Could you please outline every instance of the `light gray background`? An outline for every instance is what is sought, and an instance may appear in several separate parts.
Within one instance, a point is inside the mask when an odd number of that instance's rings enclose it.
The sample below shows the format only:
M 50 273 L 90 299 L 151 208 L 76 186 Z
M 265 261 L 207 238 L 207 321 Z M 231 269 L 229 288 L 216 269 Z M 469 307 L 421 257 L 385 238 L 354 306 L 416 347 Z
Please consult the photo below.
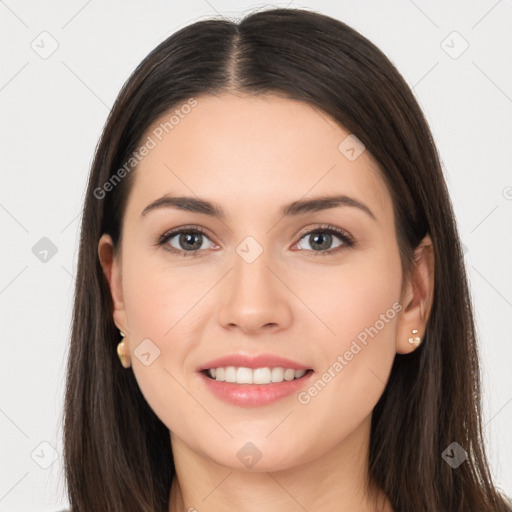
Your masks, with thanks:
M 47 2 L 0 0 L 0 98 L 1 162 L 0 215 L 1 235 L 0 298 L 1 315 L 0 378 L 0 511 L 55 511 L 67 505 L 62 469 L 62 409 L 81 206 L 93 152 L 109 110 L 124 81 L 147 53 L 172 33 L 193 21 L 219 15 L 235 17 L 263 5 L 311 8 L 344 21 L 365 35 L 388 55 L 411 86 L 427 116 L 440 151 L 463 242 L 480 340 L 483 370 L 485 434 L 493 472 L 500 487 L 512 496 L 512 409 L 511 362 L 512 274 L 511 270 L 512 196 L 511 149 L 512 137 L 512 0 L 441 2 L 415 0 L 287 2 L 275 4 L 213 0 L 136 2 L 126 1 Z M 31 250 L 42 237 L 50 238 L 58 252 L 43 263 Z M 59 47 L 48 57 L 53 44 Z

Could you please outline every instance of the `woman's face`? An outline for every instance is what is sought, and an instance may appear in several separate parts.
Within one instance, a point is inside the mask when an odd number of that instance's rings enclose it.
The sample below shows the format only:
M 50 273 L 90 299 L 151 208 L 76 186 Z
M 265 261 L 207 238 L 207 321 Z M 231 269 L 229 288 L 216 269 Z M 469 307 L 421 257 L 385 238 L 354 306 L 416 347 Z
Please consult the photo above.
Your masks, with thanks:
M 284 469 L 348 449 L 363 430 L 367 433 L 372 410 L 384 389 L 396 352 L 412 351 L 400 309 L 405 309 L 401 295 L 402 276 L 391 198 L 371 156 L 358 142 L 324 113 L 304 103 L 275 96 L 222 95 L 197 97 L 195 106 L 180 108 L 170 123 L 171 111 L 153 123 L 143 140 L 149 149 L 136 170 L 123 222 L 121 258 L 114 260 L 109 279 L 113 296 L 115 324 L 126 332 L 133 372 L 149 405 L 186 449 L 224 466 L 261 471 Z M 284 358 L 292 362 L 255 361 L 258 372 L 239 372 L 240 378 L 278 376 L 272 366 L 312 369 L 294 382 L 259 384 L 215 383 L 198 370 L 225 356 L 254 356 L 263 354 Z M 163 197 L 184 197 L 211 203 L 224 213 L 222 218 L 212 214 L 213 209 L 190 202 L 180 209 L 164 203 L 147 208 Z M 315 204 L 311 200 L 344 195 L 345 201 Z M 243 366 L 249 362 L 241 360 L 215 363 L 214 367 Z M 100 256 L 111 239 L 105 235 L 100 243 Z M 203 230 L 186 235 L 178 232 L 194 228 Z M 329 226 L 342 231 L 342 236 L 324 229 Z M 161 238 L 171 230 L 177 231 L 170 238 Z

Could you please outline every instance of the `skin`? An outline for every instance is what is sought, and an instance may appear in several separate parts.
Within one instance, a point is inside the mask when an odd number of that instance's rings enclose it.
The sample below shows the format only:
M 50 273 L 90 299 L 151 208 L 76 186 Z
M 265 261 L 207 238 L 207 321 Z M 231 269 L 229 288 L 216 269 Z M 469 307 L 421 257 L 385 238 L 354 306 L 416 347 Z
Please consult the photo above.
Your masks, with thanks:
M 198 104 L 139 164 L 123 221 L 122 250 L 114 256 L 110 235 L 102 235 L 97 251 L 113 296 L 115 324 L 125 333 L 133 371 L 146 401 L 169 429 L 177 473 L 173 482 L 169 510 L 299 512 L 305 510 L 336 511 L 393 511 L 379 489 L 380 504 L 376 507 L 364 491 L 372 410 L 385 388 L 396 353 L 409 353 L 417 348 L 408 342 L 413 328 L 423 337 L 433 295 L 433 252 L 428 235 L 418 249 L 415 272 L 402 291 L 402 275 L 391 197 L 372 157 L 367 150 L 351 162 L 337 148 L 349 133 L 331 118 L 308 104 L 274 95 L 256 96 L 226 93 L 197 97 Z M 229 353 L 275 353 L 314 368 L 318 379 L 350 346 L 359 333 L 376 322 L 396 302 L 403 307 L 308 404 L 300 404 L 295 393 L 267 406 L 252 408 L 229 405 L 210 393 L 195 370 L 200 364 Z M 280 217 L 279 210 L 286 202 L 339 193 L 353 197 L 371 208 L 376 220 L 357 208 L 344 206 L 292 217 Z M 227 212 L 224 221 L 202 214 L 165 208 L 140 216 L 145 207 L 165 194 L 203 197 L 220 205 Z M 154 243 L 166 230 L 197 224 L 209 233 L 199 241 L 201 257 L 181 257 Z M 324 224 L 344 229 L 358 241 L 349 248 L 336 235 L 319 250 L 308 233 Z M 252 236 L 264 250 L 250 265 L 235 250 L 247 236 Z M 161 354 L 147 367 L 134 354 L 135 348 L 148 337 Z M 262 458 L 249 469 L 236 455 L 250 441 L 261 451 Z M 176 235 L 166 245 L 187 252 Z M 147 134 L 169 117 L 168 113 L 155 121 Z M 317 254 L 333 247 L 331 255 Z

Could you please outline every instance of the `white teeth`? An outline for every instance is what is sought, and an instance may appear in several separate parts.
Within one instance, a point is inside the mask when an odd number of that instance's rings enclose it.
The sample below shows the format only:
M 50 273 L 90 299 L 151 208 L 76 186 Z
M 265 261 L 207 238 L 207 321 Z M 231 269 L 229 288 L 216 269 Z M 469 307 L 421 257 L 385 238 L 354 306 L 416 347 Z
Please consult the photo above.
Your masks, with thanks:
M 284 368 L 276 367 L 271 369 L 271 376 L 272 382 L 282 382 L 284 379 Z
M 263 368 L 254 369 L 252 373 L 253 373 L 253 383 L 256 384 L 266 384 L 271 382 L 271 372 L 270 368 L 267 367 Z
M 235 367 L 230 366 L 225 368 L 225 381 L 228 382 L 232 382 L 232 383 L 236 382 L 236 371 Z
M 289 381 L 294 379 L 295 373 L 296 372 L 292 369 L 286 369 L 284 372 L 284 380 L 285 380 Z
M 239 367 L 236 371 L 236 382 L 239 383 L 245 383 L 252 384 L 253 382 L 253 371 L 250 369 L 242 367 Z
M 222 381 L 241 384 L 263 384 L 278 383 L 284 380 L 289 381 L 302 377 L 306 372 L 306 370 L 301 370 L 287 369 L 280 367 L 271 368 L 267 367 L 254 369 L 243 367 L 236 367 L 231 366 L 227 367 L 221 367 L 209 369 L 208 374 L 217 381 Z

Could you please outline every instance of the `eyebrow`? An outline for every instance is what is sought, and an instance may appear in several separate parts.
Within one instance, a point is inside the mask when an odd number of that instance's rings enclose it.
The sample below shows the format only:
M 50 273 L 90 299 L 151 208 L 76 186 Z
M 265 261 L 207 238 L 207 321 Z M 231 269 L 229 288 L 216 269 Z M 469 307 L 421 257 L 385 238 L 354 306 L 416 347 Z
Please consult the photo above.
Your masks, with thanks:
M 347 206 L 356 208 L 364 212 L 377 222 L 376 217 L 369 207 L 355 199 L 345 195 L 334 195 L 332 196 L 321 196 L 306 200 L 298 200 L 285 205 L 281 209 L 280 214 L 284 217 L 316 212 L 337 207 Z M 149 212 L 165 208 L 170 208 L 202 214 L 214 217 L 222 220 L 226 218 L 224 210 L 218 204 L 200 198 L 184 196 L 175 197 L 167 194 L 156 200 L 144 208 L 140 216 L 146 216 Z

